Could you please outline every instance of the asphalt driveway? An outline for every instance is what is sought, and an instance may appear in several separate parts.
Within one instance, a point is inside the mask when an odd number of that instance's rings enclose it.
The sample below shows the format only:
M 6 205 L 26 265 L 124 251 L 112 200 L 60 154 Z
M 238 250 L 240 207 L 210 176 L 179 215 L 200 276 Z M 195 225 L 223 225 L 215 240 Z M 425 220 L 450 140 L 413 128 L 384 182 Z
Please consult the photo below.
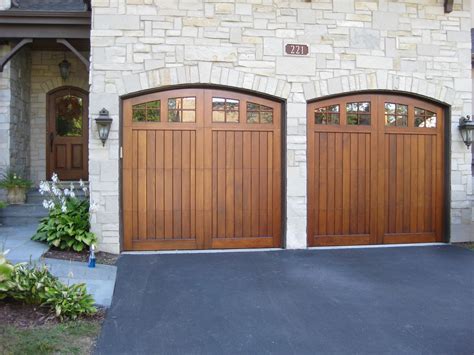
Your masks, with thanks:
M 474 252 L 451 246 L 417 247 L 224 253 L 157 255 L 122 255 L 118 262 L 118 276 L 112 305 L 108 313 L 96 350 L 100 354 L 370 354 L 472 354 L 474 350 Z

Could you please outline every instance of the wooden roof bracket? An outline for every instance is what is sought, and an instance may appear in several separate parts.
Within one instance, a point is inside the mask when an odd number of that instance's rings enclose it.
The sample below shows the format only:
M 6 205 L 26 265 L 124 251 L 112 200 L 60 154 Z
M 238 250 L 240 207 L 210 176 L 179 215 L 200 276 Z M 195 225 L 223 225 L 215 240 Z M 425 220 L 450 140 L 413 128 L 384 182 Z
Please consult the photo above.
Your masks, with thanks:
M 444 3 L 444 12 L 447 13 L 451 13 L 453 10 L 453 6 L 454 0 L 445 0 Z
M 78 57 L 81 62 L 85 65 L 87 70 L 89 71 L 90 63 L 82 54 L 65 39 L 57 39 L 56 42 L 64 45 L 65 46 Z
M 27 39 L 23 39 L 12 49 L 4 57 L 0 59 L 0 72 L 3 72 L 4 66 L 12 59 L 14 55 L 26 45 L 32 43 L 34 39 L 28 38 Z

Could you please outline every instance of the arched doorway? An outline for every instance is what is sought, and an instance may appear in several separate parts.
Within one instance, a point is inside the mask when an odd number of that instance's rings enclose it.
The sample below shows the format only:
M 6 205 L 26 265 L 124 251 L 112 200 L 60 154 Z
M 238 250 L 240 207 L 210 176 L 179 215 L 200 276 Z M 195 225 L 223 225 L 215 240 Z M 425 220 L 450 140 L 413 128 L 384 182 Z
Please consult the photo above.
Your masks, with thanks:
M 88 93 L 80 88 L 72 87 L 61 87 L 47 93 L 47 142 L 46 146 L 47 168 L 47 178 L 50 178 L 53 173 L 57 173 L 61 180 L 88 180 Z
M 193 249 L 279 247 L 281 243 L 281 104 L 271 100 L 226 90 L 189 88 L 164 91 L 123 100 L 123 210 L 124 250 Z
M 444 237 L 444 117 L 442 107 L 429 102 L 401 95 L 371 94 L 360 94 L 322 100 L 308 104 L 308 242 L 309 246 L 431 242 L 442 241 Z

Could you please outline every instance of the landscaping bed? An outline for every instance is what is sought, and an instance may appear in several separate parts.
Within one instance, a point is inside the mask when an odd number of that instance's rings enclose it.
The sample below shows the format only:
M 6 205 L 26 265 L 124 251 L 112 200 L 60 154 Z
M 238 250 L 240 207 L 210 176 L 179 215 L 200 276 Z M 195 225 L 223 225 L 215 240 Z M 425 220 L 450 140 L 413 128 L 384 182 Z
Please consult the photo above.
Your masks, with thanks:
M 44 254 L 43 253 L 43 257 L 48 258 L 58 259 L 72 261 L 84 262 L 88 262 L 89 254 L 87 251 L 78 252 L 70 250 L 61 250 L 53 247 Z M 103 252 L 95 252 L 96 263 L 100 264 L 111 265 L 115 265 L 119 255 Z
M 453 245 L 461 247 L 472 250 L 474 250 L 474 242 L 462 242 L 460 243 L 453 243 Z
M 67 321 L 61 322 L 46 308 L 3 299 L 0 303 L 0 354 L 91 354 L 101 328 L 105 313 L 105 309 L 98 309 L 97 313 L 91 316 L 79 318 L 73 321 Z

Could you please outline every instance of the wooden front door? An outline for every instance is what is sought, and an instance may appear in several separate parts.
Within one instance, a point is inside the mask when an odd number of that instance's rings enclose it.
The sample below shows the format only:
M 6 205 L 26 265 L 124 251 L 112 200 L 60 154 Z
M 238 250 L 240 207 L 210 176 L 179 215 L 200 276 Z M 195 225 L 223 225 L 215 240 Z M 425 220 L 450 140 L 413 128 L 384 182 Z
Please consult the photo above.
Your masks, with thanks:
M 49 93 L 47 99 L 47 115 L 48 119 L 47 140 L 47 179 L 50 179 L 52 174 L 56 172 L 61 180 L 88 180 L 88 93 L 81 89 L 70 87 L 63 87 Z
M 403 96 L 389 95 L 365 95 L 346 96 L 308 104 L 308 246 L 398 243 L 434 242 L 443 240 L 444 192 L 444 120 L 442 107 L 420 100 Z
M 281 104 L 268 100 L 224 90 L 198 89 L 180 89 L 146 95 L 125 100 L 123 106 L 123 200 L 124 250 L 137 250 L 233 248 L 276 247 L 281 246 Z

